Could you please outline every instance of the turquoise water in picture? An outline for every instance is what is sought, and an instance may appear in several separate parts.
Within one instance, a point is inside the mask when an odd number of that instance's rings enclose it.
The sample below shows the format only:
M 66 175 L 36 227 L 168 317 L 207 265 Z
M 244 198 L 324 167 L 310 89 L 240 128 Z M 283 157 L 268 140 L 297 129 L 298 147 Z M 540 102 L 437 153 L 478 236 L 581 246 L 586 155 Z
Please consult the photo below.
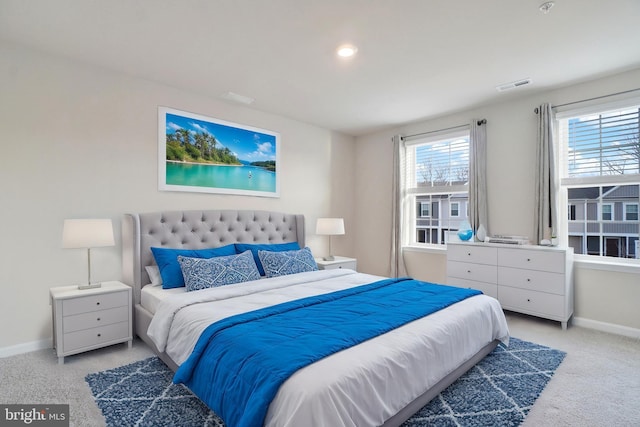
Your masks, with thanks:
M 262 168 L 248 165 L 235 166 L 173 162 L 166 162 L 166 185 L 175 185 L 232 189 L 266 192 L 276 192 L 276 173 Z

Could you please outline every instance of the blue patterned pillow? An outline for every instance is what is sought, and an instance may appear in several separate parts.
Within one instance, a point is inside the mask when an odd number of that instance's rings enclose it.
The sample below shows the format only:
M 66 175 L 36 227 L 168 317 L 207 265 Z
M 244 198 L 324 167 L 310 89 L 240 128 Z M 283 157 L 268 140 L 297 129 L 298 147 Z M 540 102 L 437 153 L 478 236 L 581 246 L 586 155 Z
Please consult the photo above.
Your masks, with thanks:
M 285 275 L 318 270 L 318 268 L 310 249 L 307 247 L 299 250 L 295 250 L 278 252 L 266 251 L 258 251 L 259 257 L 267 277 L 275 277 Z
M 297 242 L 287 242 L 289 243 L 269 244 L 256 244 L 236 243 L 235 245 L 236 253 L 241 253 L 247 250 L 251 250 L 256 264 L 261 275 L 264 276 L 265 272 L 261 263 L 258 253 L 260 251 L 269 251 L 278 252 L 285 251 L 298 250 L 301 248 Z
M 260 279 L 260 275 L 250 250 L 237 255 L 221 256 L 207 259 L 178 256 L 178 261 L 181 267 L 187 291 L 192 291 Z

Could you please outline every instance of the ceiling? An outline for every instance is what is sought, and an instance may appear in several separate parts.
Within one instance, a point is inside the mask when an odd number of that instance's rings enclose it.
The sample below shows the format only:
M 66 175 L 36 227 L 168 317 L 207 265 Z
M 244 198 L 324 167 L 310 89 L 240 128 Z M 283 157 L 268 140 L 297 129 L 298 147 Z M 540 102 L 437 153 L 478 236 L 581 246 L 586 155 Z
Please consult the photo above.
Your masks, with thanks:
M 250 107 L 353 135 L 362 135 L 407 122 L 416 121 L 640 67 L 640 0 L 558 0 L 547 15 L 538 10 L 542 0 L 285 0 L 0 0 L 0 39 L 215 98 L 229 91 L 256 99 Z M 348 41 L 359 48 L 356 56 L 346 61 L 334 55 L 337 47 Z M 497 92 L 496 85 L 530 77 L 533 84 L 505 92 Z

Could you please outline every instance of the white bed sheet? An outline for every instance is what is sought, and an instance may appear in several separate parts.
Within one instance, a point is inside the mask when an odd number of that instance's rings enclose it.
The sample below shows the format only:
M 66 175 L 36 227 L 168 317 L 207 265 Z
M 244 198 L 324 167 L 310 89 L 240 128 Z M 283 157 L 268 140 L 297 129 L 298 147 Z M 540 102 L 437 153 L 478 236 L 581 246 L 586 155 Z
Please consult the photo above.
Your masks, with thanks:
M 325 358 L 298 371 L 283 384 L 270 406 L 265 422 L 265 426 L 373 426 L 382 424 L 489 343 L 497 338 L 507 343 L 509 335 L 505 317 L 497 300 L 488 296 L 480 295 L 465 300 L 373 339 Z M 183 293 L 160 301 L 148 332 L 158 348 L 165 351 L 179 365 L 188 358 L 200 334 L 210 323 L 232 315 L 291 300 L 347 288 L 384 279 L 379 277 L 342 269 L 304 273 L 200 291 Z
M 177 294 L 184 294 L 187 288 L 183 287 L 168 289 L 163 289 L 161 285 L 152 285 L 150 284 L 145 286 L 141 290 L 141 306 L 154 315 L 161 300 Z

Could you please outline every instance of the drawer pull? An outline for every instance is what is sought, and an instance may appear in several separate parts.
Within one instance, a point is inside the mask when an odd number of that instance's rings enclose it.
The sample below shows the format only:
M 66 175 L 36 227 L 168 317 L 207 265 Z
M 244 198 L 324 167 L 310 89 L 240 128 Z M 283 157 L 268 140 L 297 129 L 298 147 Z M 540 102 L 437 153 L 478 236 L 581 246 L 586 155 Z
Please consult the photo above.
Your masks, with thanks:
M 96 305 L 100 305 L 100 302 L 97 302 Z
M 467 270 L 467 273 L 471 273 L 471 270 Z
M 468 253 L 468 256 L 471 256 L 471 253 Z
M 528 297 L 527 301 L 530 302 L 531 301 Z
M 102 318 L 97 318 L 97 321 L 100 321 L 101 319 Z
M 97 337 L 101 337 L 101 334 L 99 333 L 98 332 Z
M 531 261 L 530 258 L 527 258 L 527 262 L 530 262 Z
M 527 282 L 531 282 L 531 279 L 529 278 L 527 278 Z

